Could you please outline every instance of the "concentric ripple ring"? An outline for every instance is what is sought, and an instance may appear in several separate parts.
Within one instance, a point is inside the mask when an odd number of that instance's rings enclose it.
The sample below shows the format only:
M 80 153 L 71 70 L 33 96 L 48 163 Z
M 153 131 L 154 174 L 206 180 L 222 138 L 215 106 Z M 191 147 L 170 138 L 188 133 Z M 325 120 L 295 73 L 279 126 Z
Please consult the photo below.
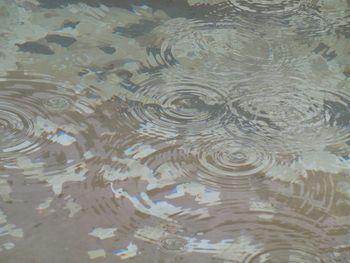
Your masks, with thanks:
M 260 262 L 258 263 L 273 262 L 278 262 L 301 263 L 325 263 L 325 261 L 320 258 L 316 255 L 311 252 L 307 252 L 300 249 L 286 248 L 280 247 L 282 248 L 276 248 L 269 250 L 267 250 L 263 252 L 256 255 L 246 262 L 249 263 L 255 263 Z
M 237 140 L 221 139 L 211 139 L 213 140 L 198 142 L 198 145 L 190 145 L 185 147 L 185 151 L 188 151 L 188 159 L 191 160 L 193 168 L 190 170 L 183 171 L 189 176 L 195 178 L 203 183 L 213 187 L 222 189 L 229 188 L 246 188 L 251 182 L 251 180 L 255 180 L 266 173 L 273 166 L 275 162 L 274 156 L 263 147 L 257 144 L 255 145 L 251 142 L 247 140 L 245 142 Z
M 266 14 L 282 14 L 287 13 L 294 12 L 298 10 L 302 7 L 312 3 L 312 1 L 308 0 L 305 1 L 301 0 L 245 0 L 229 0 L 230 3 L 236 8 L 243 12 L 248 12 Z
M 142 96 L 150 98 L 158 103 L 145 105 L 141 103 L 134 106 L 131 113 L 140 123 L 153 126 L 157 130 L 159 134 L 172 134 L 181 131 L 185 133 L 197 134 L 207 129 L 211 130 L 220 125 L 222 119 L 226 117 L 229 112 L 225 100 L 225 94 L 221 93 L 219 89 L 199 83 L 188 81 L 175 81 L 169 82 L 163 82 L 156 84 L 152 81 L 139 86 L 143 87 L 135 93 L 135 97 Z
M 349 138 L 350 113 L 349 109 L 350 105 L 350 97 L 345 93 L 341 91 L 328 91 L 320 89 L 309 89 L 307 93 L 301 88 L 295 85 L 287 85 L 282 83 L 280 87 L 263 87 L 259 90 L 251 88 L 243 88 L 241 92 L 237 97 L 232 99 L 231 108 L 234 116 L 230 121 L 227 127 L 234 134 L 240 134 L 244 138 L 248 137 L 253 140 L 267 144 L 271 146 L 272 151 L 281 151 L 288 152 L 306 148 L 311 149 L 316 146 L 316 142 L 321 145 L 334 145 L 347 142 Z

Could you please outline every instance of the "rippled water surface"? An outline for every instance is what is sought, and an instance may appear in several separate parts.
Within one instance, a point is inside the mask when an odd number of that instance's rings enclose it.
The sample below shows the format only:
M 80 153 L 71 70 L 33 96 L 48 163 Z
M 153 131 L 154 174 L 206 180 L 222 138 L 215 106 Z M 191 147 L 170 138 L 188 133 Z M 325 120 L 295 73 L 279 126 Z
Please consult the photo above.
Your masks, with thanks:
M 156 263 L 187 262 L 260 263 L 265 262 L 350 263 L 350 0 L 345 0 L 115 0 L 0 0 L 0 262 L 16 263 L 107 262 L 152 262 Z

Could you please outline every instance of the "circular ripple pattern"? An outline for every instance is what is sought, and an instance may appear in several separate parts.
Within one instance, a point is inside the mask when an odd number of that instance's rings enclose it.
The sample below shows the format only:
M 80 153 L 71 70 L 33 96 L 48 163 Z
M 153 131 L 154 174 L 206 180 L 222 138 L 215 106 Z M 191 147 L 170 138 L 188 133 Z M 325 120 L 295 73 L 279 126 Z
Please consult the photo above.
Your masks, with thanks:
M 52 84 L 38 80 L 32 79 L 28 76 L 25 77 L 28 79 L 17 79 L 5 78 L 0 81 L 0 116 L 1 141 L 1 150 L 0 154 L 2 158 L 13 157 L 20 153 L 26 153 L 33 152 L 39 149 L 41 144 L 44 143 L 39 133 L 40 128 L 36 125 L 38 118 L 44 118 L 51 113 L 48 111 L 43 111 L 41 104 L 47 102 L 44 97 L 53 96 L 59 93 L 58 89 Z
M 277 262 L 300 263 L 326 263 L 316 255 L 311 252 L 306 252 L 301 249 L 281 248 L 276 248 L 271 250 L 265 251 L 255 256 L 251 260 L 246 262 L 253 263 Z
M 186 74 L 191 75 L 195 75 L 209 82 L 218 81 L 222 82 L 236 78 L 245 78 L 254 73 L 264 65 L 269 64 L 272 58 L 270 43 L 266 41 L 258 30 L 232 22 L 220 22 L 210 23 L 198 20 L 191 20 L 179 18 L 170 20 L 163 25 L 155 29 L 154 34 L 161 37 L 157 38 L 156 42 L 149 43 L 156 46 L 160 46 L 158 55 L 162 57 L 166 56 L 166 52 L 170 52 L 181 66 L 186 68 Z
M 24 174 L 40 181 L 46 181 L 57 195 L 62 192 L 62 184 L 66 181 L 82 181 L 87 171 L 85 153 L 95 145 L 93 139 L 97 129 L 103 130 L 102 124 L 95 122 L 91 124 L 86 118 L 85 111 L 92 112 L 92 106 L 83 99 L 77 99 L 78 95 L 66 85 L 54 82 L 51 77 L 27 74 L 20 72 L 11 72 L 0 79 L 0 159 L 0 164 L 10 169 L 6 172 L 11 173 L 11 168 L 22 170 Z
M 249 29 L 255 32 L 259 32 L 264 29 L 264 33 L 276 38 L 276 34 L 282 34 L 285 38 L 289 35 L 300 36 L 304 36 L 304 40 L 310 41 L 312 36 L 323 35 L 332 28 L 332 19 L 319 10 L 318 0 L 284 0 L 278 1 L 233 0 L 229 0 L 219 5 L 206 15 L 206 18 L 216 22 L 218 21 L 223 22 L 230 23 L 236 27 L 242 29 L 242 28 Z M 343 5 L 342 10 L 346 9 Z M 280 44 L 282 41 L 278 41 Z
M 313 14 L 305 14 L 294 18 L 285 25 L 285 30 L 281 30 L 281 24 L 268 22 L 255 18 L 239 18 L 240 14 L 232 13 L 232 16 L 211 23 L 198 20 L 192 20 L 181 18 L 171 20 L 156 28 L 153 33 L 156 37 L 148 45 L 159 46 L 157 53 L 152 53 L 151 58 L 152 62 L 157 57 L 165 57 L 167 53 L 171 52 L 172 57 L 176 58 L 179 65 L 169 67 L 167 71 L 162 68 L 161 75 L 170 79 L 182 72 L 182 77 L 189 76 L 200 83 L 212 84 L 216 86 L 227 87 L 248 81 L 254 77 L 269 76 L 273 78 L 277 71 L 280 75 L 295 76 L 307 79 L 310 72 L 314 72 L 314 66 L 311 58 L 313 46 L 317 46 L 316 40 L 310 36 L 324 32 L 328 29 L 327 23 L 318 21 Z M 282 38 L 284 41 L 275 41 Z
M 225 139 L 220 140 L 198 141 L 193 147 L 188 150 L 188 159 L 192 161 L 193 169 L 184 171 L 189 177 L 197 178 L 205 184 L 218 188 L 244 188 L 249 187 L 250 184 L 260 176 L 267 172 L 274 164 L 274 157 L 265 149 L 258 144 L 254 145 L 248 140 L 244 142 Z
M 313 0 L 229 0 L 230 3 L 236 8 L 244 12 L 251 12 L 265 14 L 280 14 L 294 12 L 298 10 L 304 6 L 312 5 Z
M 222 233 L 230 233 L 227 235 L 235 237 L 235 244 L 225 251 L 235 251 L 237 240 L 242 239 L 239 249 L 240 253 L 222 253 L 219 248 L 215 257 L 222 259 L 251 263 L 258 262 L 333 262 L 332 248 L 336 243 L 334 236 L 329 236 L 323 223 L 326 218 L 332 218 L 329 214 L 330 210 L 327 203 L 320 204 L 320 195 L 311 193 L 317 191 L 313 185 L 295 185 L 291 191 L 289 185 L 278 184 L 271 188 L 272 194 L 260 189 L 258 196 L 246 192 L 242 193 L 222 192 L 220 205 L 213 208 L 212 214 L 215 215 L 215 221 L 199 222 L 195 227 L 201 229 L 206 235 L 205 239 L 213 239 L 217 235 L 222 237 Z M 205 229 L 210 225 L 210 230 Z M 269 196 L 267 199 L 262 196 Z
M 24 152 L 28 151 L 32 148 L 36 148 L 35 144 L 38 142 L 33 141 L 28 143 L 28 135 L 33 134 L 33 124 L 30 117 L 27 112 L 19 110 L 21 105 L 8 104 L 7 102 L 0 102 L 0 128 L 1 134 L 0 136 L 1 152 L 0 156 L 11 154 L 12 151 Z
M 209 86 L 196 82 L 192 82 L 191 79 L 177 80 L 175 77 L 174 80 L 164 81 L 157 83 L 150 81 L 140 85 L 141 87 L 135 95 L 135 97 L 142 96 L 150 98 L 158 103 L 146 105 L 139 103 L 134 106 L 131 113 L 140 123 L 155 127 L 159 134 L 173 134 L 182 131 L 182 133 L 197 134 L 206 129 L 212 130 L 219 126 L 223 118 L 228 117 L 225 115 L 229 114 L 225 99 L 225 94 L 220 92 L 215 86 Z
M 185 261 L 202 253 L 205 261 L 212 261 L 212 257 L 226 262 L 335 262 L 325 255 L 344 239 L 346 245 L 338 250 L 348 250 L 346 217 L 341 218 L 338 211 L 331 211 L 337 203 L 342 210 L 344 200 L 335 198 L 333 175 L 318 174 L 305 176 L 297 183 L 288 183 L 261 176 L 275 166 L 274 151 L 287 151 L 322 144 L 331 145 L 349 141 L 349 119 L 350 99 L 346 93 L 311 88 L 309 84 L 301 88 L 295 83 L 276 82 L 269 76 L 268 88 L 249 83 L 245 86 L 237 85 L 227 93 L 231 83 L 244 83 L 259 71 L 261 76 L 276 69 L 285 76 L 305 71 L 305 55 L 302 51 L 300 57 L 293 56 L 289 44 L 279 43 L 280 38 L 287 42 L 282 33 L 277 37 L 273 34 L 288 27 L 275 27 L 269 38 L 259 28 L 259 12 L 266 20 L 273 15 L 282 23 L 293 23 L 293 28 L 285 34 L 295 33 L 293 29 L 310 37 L 307 26 L 318 20 L 293 18 L 285 21 L 282 16 L 296 13 L 308 0 L 229 0 L 239 9 L 252 14 L 242 29 L 239 23 L 224 22 L 216 24 L 184 20 L 170 33 L 172 19 L 165 28 L 165 38 L 159 37 L 159 48 L 149 49 L 149 55 L 162 63 L 154 68 L 159 76 L 132 88 L 136 100 L 118 113 L 105 102 L 99 104 L 98 113 L 79 106 L 73 94 L 58 92 L 55 84 L 36 81 L 7 80 L 0 84 L 0 163 L 18 154 L 24 155 L 33 161 L 33 172 L 23 164 L 24 171 L 31 176 L 42 179 L 50 177 L 49 183 L 53 185 L 56 193 L 60 193 L 63 180 L 82 180 L 88 170 L 86 184 L 69 184 L 64 194 L 70 193 L 83 208 L 74 221 L 84 220 L 95 227 L 117 227 L 117 245 L 114 238 L 99 242 L 105 249 L 107 242 L 115 242 L 106 251 L 129 244 L 140 228 L 166 222 L 190 227 L 181 237 L 170 231 L 156 243 L 162 250 L 181 254 L 175 261 Z M 168 133 L 177 139 L 167 141 L 158 138 Z M 37 115 L 47 119 L 38 130 Z M 177 73 L 176 61 L 185 68 L 184 72 Z M 143 231 L 156 238 L 161 231 Z M 136 242 L 139 251 L 145 256 L 143 245 Z M 336 230 L 343 223 L 342 233 L 340 239 Z M 46 224 L 48 219 L 45 211 L 40 215 Z M 69 222 L 65 216 L 64 228 L 69 231 Z M 152 103 L 144 102 L 137 97 L 149 98 Z M 87 235 L 87 225 L 78 232 Z M 299 49 L 299 43 L 289 41 L 294 45 Z M 51 121 L 59 127 L 50 127 Z M 62 241 L 63 234 L 57 240 Z
M 241 90 L 240 96 L 237 96 L 230 105 L 234 116 L 230 121 L 227 128 L 232 134 L 237 136 L 248 137 L 253 140 L 266 143 L 274 150 L 289 151 L 313 147 L 317 144 L 326 145 L 333 145 L 339 143 L 343 143 L 349 140 L 349 133 L 348 128 L 350 124 L 350 98 L 347 94 L 340 92 L 335 92 L 306 88 L 288 84 L 283 87 L 283 82 L 280 87 L 255 89 L 245 88 Z

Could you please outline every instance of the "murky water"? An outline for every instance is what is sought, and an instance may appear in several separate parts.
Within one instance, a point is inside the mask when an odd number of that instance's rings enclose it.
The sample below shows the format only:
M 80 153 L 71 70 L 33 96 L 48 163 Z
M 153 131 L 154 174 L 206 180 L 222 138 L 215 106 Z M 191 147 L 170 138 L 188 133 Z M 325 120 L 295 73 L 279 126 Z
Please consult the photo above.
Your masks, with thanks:
M 250 262 L 347 263 L 350 259 L 350 1 L 343 0 L 198 0 L 98 1 L 0 0 L 0 262 L 18 263 L 75 262 Z

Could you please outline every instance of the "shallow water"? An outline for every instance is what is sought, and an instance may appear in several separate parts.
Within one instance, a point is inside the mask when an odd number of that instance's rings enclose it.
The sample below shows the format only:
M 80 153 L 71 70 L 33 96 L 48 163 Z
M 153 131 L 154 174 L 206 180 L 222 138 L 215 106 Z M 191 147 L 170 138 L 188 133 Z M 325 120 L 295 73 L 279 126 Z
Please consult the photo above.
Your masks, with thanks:
M 350 17 L 350 2 L 345 0 L 200 0 L 96 1 L 0 0 L 0 262 L 148 262 L 301 262 L 350 262 Z

